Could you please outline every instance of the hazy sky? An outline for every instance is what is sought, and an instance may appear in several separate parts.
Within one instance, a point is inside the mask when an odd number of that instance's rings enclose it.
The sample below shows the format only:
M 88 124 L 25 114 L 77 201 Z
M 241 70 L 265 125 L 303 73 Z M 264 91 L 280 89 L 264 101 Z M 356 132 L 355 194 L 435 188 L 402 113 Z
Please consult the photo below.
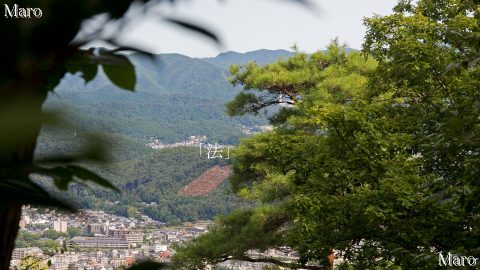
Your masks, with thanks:
M 221 52 L 231 50 L 241 52 L 263 49 L 289 49 L 295 42 L 302 51 L 312 52 L 325 47 L 332 38 L 338 37 L 350 47 L 360 49 L 365 31 L 361 18 L 375 14 L 385 15 L 390 13 L 397 0 L 315 0 L 321 11 L 313 12 L 291 1 L 271 0 L 193 0 L 191 1 L 179 1 L 174 6 L 163 5 L 161 11 L 166 14 L 195 22 L 212 30 L 223 40 L 223 47 L 219 47 L 206 38 L 152 18 L 139 19 L 137 24 L 122 36 L 121 40 L 130 45 L 137 45 L 156 53 L 179 53 L 194 57 L 214 56 Z

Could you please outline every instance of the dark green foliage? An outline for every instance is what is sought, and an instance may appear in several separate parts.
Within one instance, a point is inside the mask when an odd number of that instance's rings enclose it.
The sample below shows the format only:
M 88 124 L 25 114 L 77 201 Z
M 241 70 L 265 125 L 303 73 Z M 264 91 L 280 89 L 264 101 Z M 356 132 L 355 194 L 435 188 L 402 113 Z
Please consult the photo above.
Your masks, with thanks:
M 84 234 L 80 228 L 71 226 L 68 226 L 67 231 L 68 237 L 71 238 L 75 237 L 76 236 L 82 236 Z
M 74 207 L 67 203 L 57 198 L 46 191 L 37 183 L 28 178 L 22 179 L 3 179 L 0 183 L 0 211 L 4 211 L 10 201 L 21 201 L 27 204 L 39 205 L 56 207 L 65 209 L 66 210 L 74 210 Z
M 45 252 L 52 250 L 59 247 L 61 245 L 52 237 L 57 236 L 55 232 L 50 231 L 44 236 L 34 233 L 30 233 L 26 231 L 20 231 L 17 237 L 16 241 L 15 246 L 19 248 L 30 247 L 40 247 Z M 45 237 L 49 239 L 40 239 Z M 58 234 L 58 236 L 64 236 L 59 234 Z
M 226 110 L 227 114 L 232 115 L 230 116 L 244 115 L 250 112 L 254 112 L 258 114 L 260 109 L 261 108 L 256 108 L 260 102 L 259 98 L 254 94 L 253 93 L 249 93 L 241 92 L 236 96 L 234 101 L 229 102 L 226 106 Z
M 126 56 L 117 56 L 117 61 L 110 63 L 104 63 L 102 66 L 105 73 L 109 80 L 117 86 L 124 89 L 133 91 L 135 88 L 136 78 L 134 69 L 133 65 L 130 61 Z
M 84 168 L 74 165 L 69 165 L 65 166 L 58 166 L 51 168 L 42 168 L 38 167 L 33 169 L 32 173 L 48 176 L 48 177 L 52 178 L 56 187 L 61 190 L 67 190 L 70 183 L 75 181 L 79 181 L 84 182 L 91 181 L 103 187 L 112 189 L 118 192 L 120 191 L 108 181 L 97 174 Z
M 56 231 L 52 229 L 48 229 L 48 230 L 43 231 L 41 235 L 42 237 L 47 238 L 54 240 L 55 240 L 60 237 L 67 237 L 67 234 L 59 232 Z
M 137 263 L 127 269 L 132 270 L 152 270 L 165 269 L 169 269 L 168 265 L 166 263 L 162 263 L 147 261 L 143 262 Z

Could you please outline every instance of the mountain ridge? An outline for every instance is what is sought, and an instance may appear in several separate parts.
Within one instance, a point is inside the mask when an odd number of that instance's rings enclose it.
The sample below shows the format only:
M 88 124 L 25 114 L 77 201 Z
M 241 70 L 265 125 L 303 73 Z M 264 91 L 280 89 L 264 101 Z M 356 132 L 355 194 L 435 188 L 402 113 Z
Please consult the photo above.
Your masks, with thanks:
M 286 59 L 286 58 L 290 57 L 295 53 L 290 51 L 279 49 L 275 50 L 263 49 L 258 50 L 250 51 L 242 53 L 233 51 L 229 51 L 221 53 L 214 57 L 198 58 L 223 68 L 228 68 L 232 64 L 244 64 L 250 61 L 253 61 L 260 65 L 264 65 L 268 63 L 271 63 L 282 58 Z

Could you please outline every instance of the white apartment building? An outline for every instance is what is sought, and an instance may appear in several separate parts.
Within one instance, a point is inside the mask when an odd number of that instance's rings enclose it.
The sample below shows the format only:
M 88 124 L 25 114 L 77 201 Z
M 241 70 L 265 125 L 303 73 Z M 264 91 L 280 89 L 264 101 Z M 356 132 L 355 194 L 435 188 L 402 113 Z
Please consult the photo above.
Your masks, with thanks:
M 54 221 L 54 225 L 53 227 L 55 231 L 60 232 L 66 233 L 67 231 L 67 222 L 58 218 L 57 221 Z

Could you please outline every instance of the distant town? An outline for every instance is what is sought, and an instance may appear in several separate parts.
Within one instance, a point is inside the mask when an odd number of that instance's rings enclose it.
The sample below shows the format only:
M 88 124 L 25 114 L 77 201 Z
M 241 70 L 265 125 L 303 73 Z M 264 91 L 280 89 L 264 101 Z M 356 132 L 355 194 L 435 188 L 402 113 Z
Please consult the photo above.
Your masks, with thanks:
M 169 262 L 173 251 L 172 244 L 183 242 L 207 231 L 212 222 L 204 221 L 193 223 L 187 223 L 183 226 L 171 227 L 165 227 L 165 224 L 153 220 L 146 216 L 142 216 L 138 219 L 118 216 L 106 213 L 102 211 L 82 210 L 75 214 L 60 212 L 56 210 L 34 208 L 26 206 L 22 210 L 19 240 L 17 246 L 21 245 L 26 246 L 15 248 L 11 262 L 11 269 L 20 269 L 32 260 L 49 265 L 49 269 L 60 270 L 94 270 L 98 269 L 111 270 L 129 266 L 139 261 L 150 260 L 161 262 Z M 32 235 L 36 235 L 37 241 L 20 242 L 25 234 L 30 235 L 29 239 L 33 239 Z M 46 246 L 32 246 L 39 243 L 50 243 Z
M 248 135 L 252 135 L 263 132 L 271 131 L 273 128 L 273 126 L 269 125 L 260 126 L 256 125 L 252 127 L 241 125 L 241 129 L 243 133 Z
M 203 144 L 203 145 L 207 144 L 207 135 L 193 135 L 184 140 L 184 141 L 168 144 L 163 143 L 161 140 L 153 137 L 150 137 L 146 145 L 147 146 L 153 149 L 160 149 L 176 147 L 185 146 L 189 146 L 198 147 Z M 248 135 L 252 135 L 263 132 L 271 131 L 274 127 L 270 125 L 260 126 L 256 125 L 251 127 L 242 125 L 241 124 L 240 128 L 243 133 Z M 228 147 L 226 146 L 234 147 L 229 145 L 224 145 L 218 144 L 218 147 Z
M 151 137 L 149 141 L 146 145 L 147 146 L 153 149 L 159 149 L 176 147 L 185 146 L 191 146 L 198 147 L 199 145 L 207 140 L 207 136 L 203 135 L 193 135 L 195 136 L 190 136 L 187 140 L 180 142 L 169 144 L 164 144 L 161 140 Z
M 187 222 L 180 226 L 167 227 L 165 223 L 157 222 L 144 215 L 139 215 L 139 218 L 129 218 L 106 213 L 103 211 L 81 210 L 77 213 L 67 213 L 56 210 L 23 206 L 19 234 L 17 238 L 17 246 L 14 250 L 10 265 L 10 269 L 32 269 L 28 266 L 36 265 L 40 269 L 65 270 L 108 270 L 125 269 L 141 261 L 171 262 L 171 256 L 175 253 L 174 246 L 194 238 L 201 234 L 206 233 L 213 223 L 212 221 L 200 221 L 193 223 Z M 298 259 L 298 253 L 287 247 L 268 250 L 263 253 L 252 251 L 250 255 L 254 257 L 273 257 L 288 261 Z M 219 264 L 221 268 L 250 270 L 262 268 L 268 264 L 262 263 L 253 263 L 234 261 L 227 261 Z

